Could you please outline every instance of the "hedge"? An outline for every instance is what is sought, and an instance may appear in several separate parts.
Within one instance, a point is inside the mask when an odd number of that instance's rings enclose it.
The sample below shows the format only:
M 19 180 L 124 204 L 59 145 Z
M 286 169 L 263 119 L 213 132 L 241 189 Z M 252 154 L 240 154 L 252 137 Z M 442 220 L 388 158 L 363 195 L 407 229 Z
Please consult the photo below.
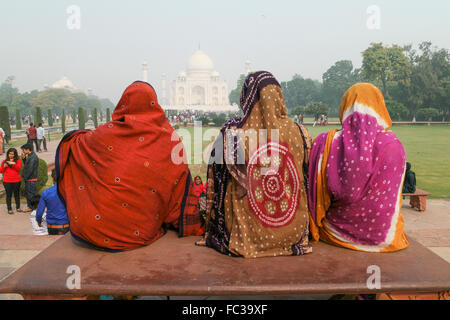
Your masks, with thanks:
M 4 131 L 6 136 L 6 140 L 7 142 L 10 140 L 11 136 L 11 128 L 10 124 L 8 107 L 6 106 L 0 106 L 0 126 Z
M 80 130 L 84 130 L 85 128 L 85 113 L 83 108 L 81 107 L 79 107 L 78 112 L 78 116 L 79 128 Z
M 42 188 L 47 184 L 48 178 L 48 168 L 47 164 L 44 160 L 39 158 L 38 173 L 38 180 L 36 184 L 35 185 L 35 193 L 39 193 Z M 25 182 L 23 178 L 24 177 L 21 178 L 22 182 L 20 187 L 20 191 L 23 196 L 25 195 Z M 20 173 L 22 176 L 22 173 L 24 166 L 22 166 Z

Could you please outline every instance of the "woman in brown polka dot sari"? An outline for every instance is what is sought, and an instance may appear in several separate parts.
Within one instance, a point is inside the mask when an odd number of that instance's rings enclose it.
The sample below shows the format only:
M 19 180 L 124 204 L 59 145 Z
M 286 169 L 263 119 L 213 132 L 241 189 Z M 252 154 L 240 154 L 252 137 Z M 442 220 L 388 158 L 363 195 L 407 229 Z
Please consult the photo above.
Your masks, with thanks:
M 207 190 L 208 194 L 207 231 L 204 239 L 199 242 L 231 256 L 242 256 L 248 258 L 287 255 L 299 255 L 312 252 L 308 242 L 308 214 L 306 186 L 307 160 L 309 156 L 310 140 L 306 129 L 294 123 L 287 115 L 285 103 L 279 83 L 269 72 L 255 72 L 246 78 L 242 91 L 240 105 L 244 114 L 242 118 L 232 119 L 225 124 L 214 144 L 208 169 Z
M 175 159 L 185 157 L 183 145 L 166 119 L 164 112 L 158 103 L 155 91 L 148 83 L 138 81 L 130 85 L 123 94 L 112 116 L 112 121 L 99 126 L 96 130 L 81 130 L 68 133 L 62 140 L 57 150 L 56 163 L 59 196 L 67 207 L 71 233 L 75 239 L 95 247 L 108 250 L 129 250 L 150 244 L 161 237 L 169 226 L 177 228 L 180 236 L 204 234 L 198 209 L 198 199 L 193 192 L 193 182 L 186 162 Z M 173 157 L 173 150 L 181 151 Z

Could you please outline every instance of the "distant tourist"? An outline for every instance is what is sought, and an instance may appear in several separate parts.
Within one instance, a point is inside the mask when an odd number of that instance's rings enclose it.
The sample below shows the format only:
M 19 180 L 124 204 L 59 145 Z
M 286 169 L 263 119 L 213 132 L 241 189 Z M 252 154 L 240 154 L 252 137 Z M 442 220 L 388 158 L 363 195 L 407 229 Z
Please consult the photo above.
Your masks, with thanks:
M 200 235 L 204 232 L 197 204 L 198 200 L 193 193 L 193 183 L 188 165 L 182 159 L 186 156 L 182 141 L 172 139 L 176 134 L 166 118 L 163 110 L 158 102 L 155 90 L 148 83 L 137 81 L 128 86 L 114 110 L 111 121 L 93 131 L 86 130 L 76 131 L 66 135 L 59 145 L 55 163 L 58 178 L 57 182 L 58 190 L 65 202 L 70 223 L 71 234 L 75 240 L 83 244 L 106 250 L 130 250 L 151 244 L 165 234 L 167 226 L 176 229 L 179 236 Z M 181 159 L 172 160 L 173 150 L 178 150 Z M 124 127 L 123 119 L 134 119 Z
M 310 223 L 311 236 L 314 242 L 321 240 L 334 245 L 366 252 L 394 252 L 408 247 L 409 243 L 404 231 L 403 219 L 399 206 L 401 186 L 406 159 L 403 145 L 392 131 L 387 130 L 393 125 L 380 90 L 371 84 L 359 83 L 351 87 L 342 98 L 339 111 L 342 129 L 320 134 L 314 141 L 310 156 L 308 197 L 311 216 Z
M 314 128 L 316 126 L 319 120 L 319 115 L 316 114 L 314 117 L 314 121 L 313 126 Z
M 3 128 L 0 127 L 0 136 L 1 134 L 0 141 L 0 145 L 1 143 L 0 150 L 0 155 L 4 153 L 5 151 L 5 133 L 3 129 Z
M 415 171 L 414 173 L 411 169 L 411 163 L 407 162 L 406 165 L 406 169 L 404 182 L 402 190 L 403 193 L 415 193 L 416 189 L 416 182 Z
M 204 185 L 200 176 L 196 176 L 194 179 L 194 194 L 198 197 L 200 197 L 201 193 L 205 191 L 205 185 Z
M 48 151 L 47 148 L 47 144 L 45 134 L 45 130 L 44 128 L 43 141 L 42 139 L 44 151 L 46 152 Z
M 206 199 L 206 184 L 203 184 L 202 180 L 200 176 L 196 176 L 194 179 L 194 186 L 193 191 L 196 196 L 198 199 L 198 205 L 201 216 L 205 219 L 206 209 L 206 204 L 207 206 Z
M 41 227 L 42 219 L 45 209 L 47 209 L 46 213 L 46 217 L 48 232 L 49 235 L 63 235 L 69 231 L 69 222 L 67 213 L 66 209 L 64 205 L 59 198 L 57 193 L 56 176 L 56 171 L 57 170 L 53 169 L 51 175 L 54 185 L 42 192 L 39 204 L 36 213 L 36 220 L 40 228 Z
M 303 124 L 303 115 L 301 114 L 298 115 L 298 120 L 300 124 Z
M 38 151 L 38 152 L 42 152 L 41 146 L 43 142 L 43 144 L 44 150 L 47 151 L 46 143 L 45 138 L 45 130 L 42 125 L 42 123 L 39 123 L 37 130 Z
M 20 208 L 20 189 L 21 181 L 20 170 L 22 166 L 22 162 L 18 155 L 17 149 L 13 148 L 9 148 L 6 154 L 6 159 L 1 162 L 0 171 L 3 175 L 3 183 L 6 193 L 6 200 L 8 212 L 9 214 L 13 214 L 11 201 L 12 199 L 12 195 L 14 195 L 16 207 L 16 212 L 23 212 Z
M 39 160 L 36 154 L 33 150 L 31 145 L 27 143 L 21 147 L 22 151 L 22 159 L 24 163 L 24 167 L 22 171 L 22 176 L 25 182 L 25 196 L 27 200 L 27 204 L 28 208 L 23 212 L 31 212 L 32 208 L 31 201 L 35 194 L 35 186 L 38 179 L 38 170 Z
M 36 148 L 36 151 L 40 151 L 39 150 L 37 139 L 37 130 L 33 123 L 30 123 L 30 125 L 26 132 L 27 134 L 28 140 L 27 144 L 30 144 L 32 149 L 30 150 L 33 151 L 34 151 L 33 144 Z

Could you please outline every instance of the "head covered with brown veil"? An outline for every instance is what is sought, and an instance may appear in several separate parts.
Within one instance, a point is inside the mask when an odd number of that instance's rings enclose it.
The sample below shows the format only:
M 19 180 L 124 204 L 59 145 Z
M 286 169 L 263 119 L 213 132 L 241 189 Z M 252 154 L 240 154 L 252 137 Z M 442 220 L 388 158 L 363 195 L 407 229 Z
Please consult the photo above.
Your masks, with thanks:
M 243 117 L 232 119 L 225 124 L 214 144 L 208 168 L 208 178 L 207 185 L 208 199 L 206 245 L 215 249 L 222 253 L 234 256 L 255 257 L 287 255 L 300 255 L 311 251 L 308 242 L 308 212 L 306 190 L 307 171 L 303 167 L 309 156 L 310 141 L 307 131 L 293 122 L 288 116 L 280 85 L 270 72 L 261 71 L 249 74 L 243 85 L 240 101 Z
M 179 164 L 172 161 L 172 151 L 180 142 L 173 138 L 176 134 L 168 122 L 162 109 L 158 103 L 155 91 L 148 83 L 137 81 L 130 85 L 123 94 L 113 113 L 111 121 L 100 126 L 94 130 L 83 130 L 73 131 L 65 135 L 58 148 L 55 163 L 57 171 L 58 192 L 67 209 L 70 223 L 70 230 L 74 238 L 98 248 L 110 250 L 127 250 L 150 244 L 162 236 L 168 227 L 177 228 L 180 236 L 199 235 L 203 232 L 197 206 L 198 200 L 192 193 L 193 184 L 189 169 L 185 162 Z

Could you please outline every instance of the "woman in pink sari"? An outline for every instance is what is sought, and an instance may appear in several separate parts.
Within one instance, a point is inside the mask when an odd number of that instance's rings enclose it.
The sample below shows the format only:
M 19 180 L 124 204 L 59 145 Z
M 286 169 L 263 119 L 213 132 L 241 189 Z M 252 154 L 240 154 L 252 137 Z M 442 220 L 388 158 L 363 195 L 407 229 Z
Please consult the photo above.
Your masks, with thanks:
M 406 160 L 404 148 L 394 133 L 388 129 L 393 125 L 380 90 L 369 83 L 362 83 L 352 86 L 343 96 L 340 107 L 341 130 L 334 130 L 320 135 L 315 139 L 310 156 L 309 181 L 310 229 L 313 241 L 323 240 L 328 243 L 356 250 L 370 252 L 391 252 L 406 248 L 409 244 L 404 231 L 404 222 L 400 210 L 402 202 L 401 194 Z

